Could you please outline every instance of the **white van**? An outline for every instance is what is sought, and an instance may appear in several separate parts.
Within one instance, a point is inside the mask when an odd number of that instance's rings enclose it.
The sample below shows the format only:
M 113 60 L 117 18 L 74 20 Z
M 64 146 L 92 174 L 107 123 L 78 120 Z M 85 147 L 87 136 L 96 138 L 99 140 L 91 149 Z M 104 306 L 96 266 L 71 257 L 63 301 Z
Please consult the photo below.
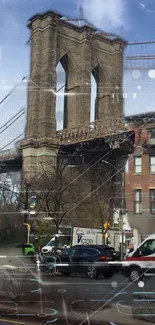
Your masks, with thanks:
M 56 234 L 54 235 L 53 235 L 51 239 L 41 250 L 41 254 L 44 255 L 49 254 L 53 252 L 54 252 L 55 247 L 58 245 L 58 248 L 62 248 L 66 243 L 66 239 L 65 235 L 61 234 Z
M 125 261 L 123 262 L 122 271 L 123 274 L 129 277 L 132 282 L 136 282 L 143 278 L 145 276 L 151 276 L 155 275 L 155 234 L 153 234 L 149 236 L 139 245 L 140 246 L 128 254 Z

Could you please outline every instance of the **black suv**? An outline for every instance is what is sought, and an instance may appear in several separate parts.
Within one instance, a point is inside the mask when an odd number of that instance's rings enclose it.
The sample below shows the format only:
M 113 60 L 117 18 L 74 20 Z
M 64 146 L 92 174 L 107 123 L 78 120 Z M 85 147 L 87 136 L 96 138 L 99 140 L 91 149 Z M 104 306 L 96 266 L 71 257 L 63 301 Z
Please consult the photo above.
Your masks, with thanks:
M 116 260 L 115 259 L 113 252 L 108 246 L 96 245 L 90 246 L 76 246 L 63 250 L 59 256 L 47 256 L 42 260 L 41 267 L 44 272 L 52 272 L 56 269 L 58 273 L 59 271 L 64 275 L 68 276 L 72 273 L 82 273 L 86 274 L 90 278 L 97 278 L 101 273 L 106 278 L 108 278 L 118 271 L 118 266 L 115 264 L 109 264 L 108 262 Z

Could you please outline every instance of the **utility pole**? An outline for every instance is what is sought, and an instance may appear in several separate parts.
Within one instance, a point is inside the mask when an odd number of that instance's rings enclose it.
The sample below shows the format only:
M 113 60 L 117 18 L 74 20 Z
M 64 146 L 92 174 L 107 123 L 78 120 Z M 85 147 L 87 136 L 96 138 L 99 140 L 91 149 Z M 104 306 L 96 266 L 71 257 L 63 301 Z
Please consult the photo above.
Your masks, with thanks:
M 24 207 L 25 212 L 26 211 L 28 211 L 28 206 L 29 192 L 29 186 L 26 182 L 25 200 Z M 27 223 L 28 218 L 28 214 L 26 212 L 24 215 L 24 223 Z
M 120 221 L 120 228 L 121 244 L 121 260 L 123 259 L 124 255 L 124 230 L 123 232 L 124 228 L 124 214 L 126 206 L 125 201 L 125 167 L 122 173 L 122 200 L 121 204 Z
M 30 237 L 30 226 L 28 218 L 29 220 L 29 201 L 28 203 L 29 197 L 29 186 L 26 182 L 25 196 L 25 200 L 24 207 L 25 211 L 24 216 L 24 224 L 27 228 L 27 242 L 29 245 Z
M 30 238 L 30 231 L 31 227 L 30 229 L 30 224 L 26 223 L 23 224 L 26 226 L 27 226 L 27 244 L 29 244 Z
M 124 244 L 124 239 L 123 226 L 124 222 L 123 224 L 123 218 L 124 220 L 123 215 L 123 209 L 121 209 L 120 214 L 120 231 L 121 245 L 121 261 L 123 259 L 124 255 L 124 246 L 123 248 Z

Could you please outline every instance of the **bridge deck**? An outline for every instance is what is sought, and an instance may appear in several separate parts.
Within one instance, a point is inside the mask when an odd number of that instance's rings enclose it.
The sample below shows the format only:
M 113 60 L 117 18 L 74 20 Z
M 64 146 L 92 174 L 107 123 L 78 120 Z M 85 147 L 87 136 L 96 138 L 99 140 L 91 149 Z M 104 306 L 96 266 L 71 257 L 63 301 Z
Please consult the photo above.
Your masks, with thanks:
M 69 129 L 65 129 L 61 131 L 57 131 L 57 137 L 59 140 L 59 144 L 69 145 L 70 144 L 86 141 L 89 141 L 96 138 L 106 138 L 107 136 L 116 135 L 121 133 L 133 131 L 135 127 L 134 127 L 133 123 L 127 123 L 124 121 L 119 117 L 117 118 L 105 118 L 104 120 L 100 121 L 96 121 L 91 123 L 87 126 L 82 126 L 80 125 L 74 128 Z

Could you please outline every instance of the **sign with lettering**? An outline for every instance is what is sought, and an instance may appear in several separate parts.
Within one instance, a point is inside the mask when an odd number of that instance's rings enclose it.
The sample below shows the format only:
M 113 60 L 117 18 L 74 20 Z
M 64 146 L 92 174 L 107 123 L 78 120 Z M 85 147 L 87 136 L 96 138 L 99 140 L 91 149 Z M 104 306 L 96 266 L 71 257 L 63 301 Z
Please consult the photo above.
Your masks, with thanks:
M 120 142 L 118 141 L 113 141 L 115 142 L 110 142 L 109 144 L 110 148 L 114 149 L 119 148 L 120 148 Z

